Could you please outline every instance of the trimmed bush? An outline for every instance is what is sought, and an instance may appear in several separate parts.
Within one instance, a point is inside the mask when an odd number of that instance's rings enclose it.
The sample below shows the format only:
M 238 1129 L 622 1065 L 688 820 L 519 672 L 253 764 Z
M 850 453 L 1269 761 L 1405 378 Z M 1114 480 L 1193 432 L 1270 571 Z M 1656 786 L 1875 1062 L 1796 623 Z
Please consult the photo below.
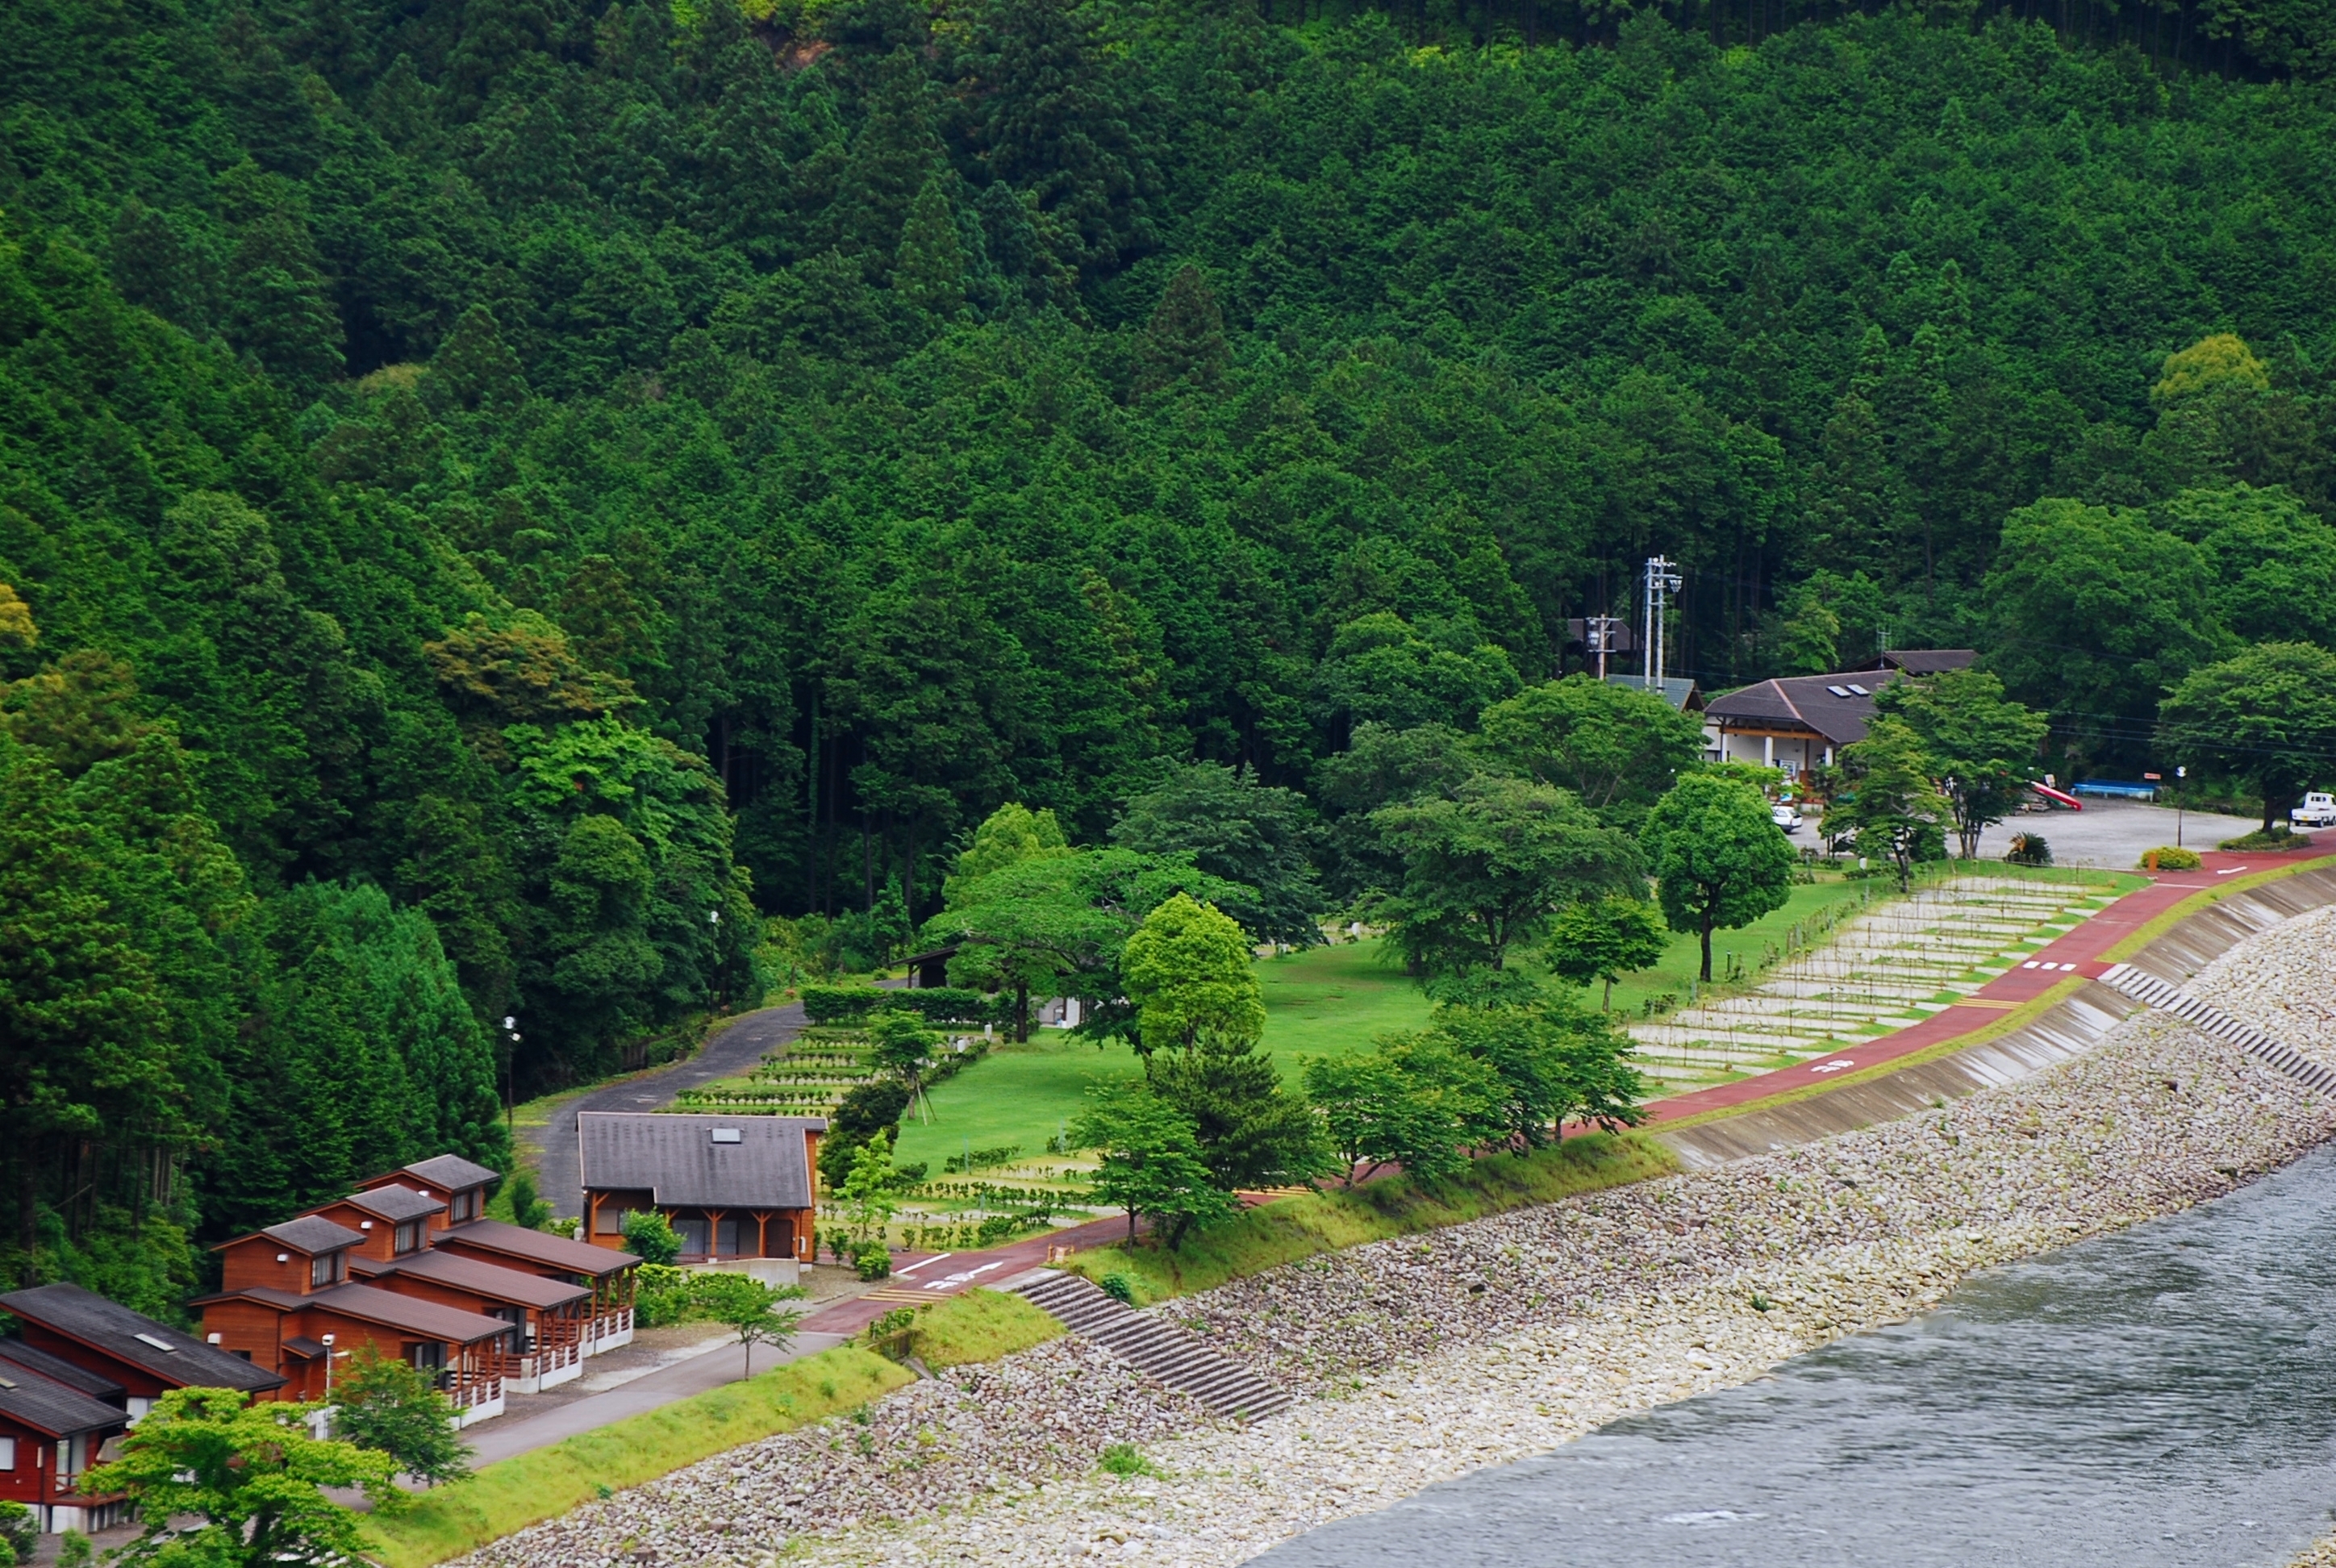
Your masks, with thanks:
M 2184 847 L 2161 846 L 2146 852 L 2141 860 L 2143 868 L 2155 871 L 2193 871 L 2201 868 L 2202 861 L 2197 852 Z

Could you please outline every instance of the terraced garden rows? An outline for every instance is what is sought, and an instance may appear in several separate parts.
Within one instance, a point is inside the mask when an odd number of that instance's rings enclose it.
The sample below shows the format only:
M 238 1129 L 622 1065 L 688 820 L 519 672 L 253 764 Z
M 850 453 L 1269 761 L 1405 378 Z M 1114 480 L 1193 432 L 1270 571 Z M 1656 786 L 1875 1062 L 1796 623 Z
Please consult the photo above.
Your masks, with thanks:
M 1667 1016 L 1628 1026 L 1640 1047 L 1641 1070 L 1667 1084 L 1708 1083 L 1784 1066 L 1903 1027 L 1971 993 L 2110 902 L 2115 890 L 2107 885 L 1965 875 L 1928 886 L 1847 920 L 1830 941 L 1783 960 L 1751 990 L 1692 1004 Z

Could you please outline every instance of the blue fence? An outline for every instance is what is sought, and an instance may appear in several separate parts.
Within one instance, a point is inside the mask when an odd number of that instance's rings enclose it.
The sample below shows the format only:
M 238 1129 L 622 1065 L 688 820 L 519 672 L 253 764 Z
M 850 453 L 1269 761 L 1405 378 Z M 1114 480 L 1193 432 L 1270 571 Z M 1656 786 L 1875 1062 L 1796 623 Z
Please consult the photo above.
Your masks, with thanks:
M 2155 801 L 2161 786 L 2153 783 L 2099 780 L 2092 780 L 2074 784 L 2070 792 L 2078 796 Z

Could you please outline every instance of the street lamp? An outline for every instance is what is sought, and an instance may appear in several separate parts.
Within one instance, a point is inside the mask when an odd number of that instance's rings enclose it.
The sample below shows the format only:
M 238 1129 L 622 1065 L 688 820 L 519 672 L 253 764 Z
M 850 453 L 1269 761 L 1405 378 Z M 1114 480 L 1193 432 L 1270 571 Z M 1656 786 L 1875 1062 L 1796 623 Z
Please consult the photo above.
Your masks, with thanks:
M 2176 769 L 2177 837 L 2176 847 L 2183 847 L 2183 825 L 2185 803 L 2185 791 L 2180 782 L 2186 777 L 2186 765 L 2178 765 Z
M 336 1336 L 328 1332 L 321 1337 L 325 1350 L 325 1400 L 329 1404 L 331 1397 L 332 1366 Z

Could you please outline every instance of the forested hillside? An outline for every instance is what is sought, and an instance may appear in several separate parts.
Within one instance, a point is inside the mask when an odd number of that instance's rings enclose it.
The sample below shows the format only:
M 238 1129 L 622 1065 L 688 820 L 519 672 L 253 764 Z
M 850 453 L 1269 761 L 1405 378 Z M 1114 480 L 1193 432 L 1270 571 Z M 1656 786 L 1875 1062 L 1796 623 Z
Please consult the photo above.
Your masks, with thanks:
M 15 998 L 0 1059 L 12 1129 L 16 1269 L 99 1271 L 129 1298 L 160 1301 L 193 1267 L 180 1236 L 262 1222 L 356 1174 L 443 1148 L 503 1160 L 498 1100 L 598 1074 L 751 989 L 758 916 L 820 912 L 867 952 L 932 913 L 963 836 L 1003 801 L 1052 809 L 1073 842 L 1095 843 L 1169 763 L 1224 762 L 1333 817 L 1357 727 L 1454 724 L 1562 670 L 1566 618 L 1634 607 L 1639 560 L 1662 550 L 1686 577 L 1671 665 L 1713 689 L 1906 645 L 1972 645 L 2053 722 L 2063 766 L 2133 760 L 2166 685 L 2252 638 L 2336 638 L 2336 180 L 2326 25 L 2313 6 L 1837 8 L 1793 5 L 1357 10 L 1043 0 L 21 0 L 0 13 L 0 959 Z M 1334 892 L 1369 873 L 1324 852 Z

